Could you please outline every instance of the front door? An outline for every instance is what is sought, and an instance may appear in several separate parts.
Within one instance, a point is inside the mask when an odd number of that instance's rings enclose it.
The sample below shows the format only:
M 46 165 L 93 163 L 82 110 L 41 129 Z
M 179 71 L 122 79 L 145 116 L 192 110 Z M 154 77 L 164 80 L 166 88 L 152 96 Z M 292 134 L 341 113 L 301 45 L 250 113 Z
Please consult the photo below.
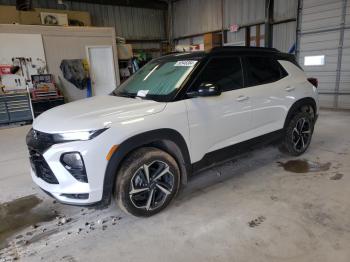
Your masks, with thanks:
M 251 106 L 249 90 L 243 87 L 243 77 L 240 57 L 214 57 L 209 60 L 207 64 L 189 90 L 194 91 L 203 83 L 214 83 L 222 89 L 222 94 L 218 96 L 193 98 L 185 100 L 188 112 L 188 117 L 190 134 L 192 157 L 192 162 L 196 162 L 202 159 L 205 154 L 237 143 L 246 140 L 249 131 L 251 126 Z

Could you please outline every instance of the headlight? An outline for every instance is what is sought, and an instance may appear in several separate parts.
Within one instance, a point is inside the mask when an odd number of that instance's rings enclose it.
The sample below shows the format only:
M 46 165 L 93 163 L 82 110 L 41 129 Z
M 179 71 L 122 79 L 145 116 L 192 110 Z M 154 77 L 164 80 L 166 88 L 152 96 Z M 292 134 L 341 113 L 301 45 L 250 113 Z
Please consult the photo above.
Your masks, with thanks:
M 57 134 L 53 134 L 54 141 L 57 143 L 71 141 L 75 141 L 79 140 L 81 141 L 90 140 L 101 134 L 103 132 L 107 130 L 107 128 L 102 129 L 90 131 L 86 131 L 70 132 Z

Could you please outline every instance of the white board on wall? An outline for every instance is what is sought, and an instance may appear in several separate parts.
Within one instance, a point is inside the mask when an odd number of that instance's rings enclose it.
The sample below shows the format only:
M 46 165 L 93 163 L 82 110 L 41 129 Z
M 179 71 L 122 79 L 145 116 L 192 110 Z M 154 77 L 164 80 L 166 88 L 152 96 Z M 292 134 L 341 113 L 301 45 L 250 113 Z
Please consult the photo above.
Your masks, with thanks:
M 17 57 L 26 57 L 39 58 L 45 60 L 45 55 L 42 38 L 40 34 L 26 34 L 4 33 L 0 33 L 0 64 L 3 64 L 7 62 L 11 62 L 12 57 L 16 56 Z
M 13 65 L 14 61 L 12 59 L 21 58 L 31 59 L 26 66 L 26 73 L 28 72 L 29 76 L 35 74 L 42 73 L 46 73 L 46 62 L 45 55 L 42 38 L 41 34 L 26 34 L 4 33 L 0 33 L 0 64 L 5 65 Z M 3 76 L 3 83 L 6 87 L 6 84 L 10 85 L 13 80 L 14 75 L 10 75 L 6 76 Z M 25 78 L 20 76 L 17 77 L 21 78 L 21 83 L 25 83 Z

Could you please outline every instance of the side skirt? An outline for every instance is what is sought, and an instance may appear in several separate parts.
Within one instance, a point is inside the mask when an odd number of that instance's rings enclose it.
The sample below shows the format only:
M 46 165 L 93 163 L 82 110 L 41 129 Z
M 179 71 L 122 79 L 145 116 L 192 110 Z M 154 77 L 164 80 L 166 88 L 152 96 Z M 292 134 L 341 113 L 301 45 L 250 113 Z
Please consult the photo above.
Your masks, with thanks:
M 192 164 L 192 174 L 194 174 L 233 159 L 242 155 L 243 154 L 248 152 L 254 149 L 260 148 L 268 145 L 280 142 L 283 137 L 284 132 L 283 128 L 279 130 L 275 131 L 240 143 L 217 150 L 208 153 L 199 161 Z

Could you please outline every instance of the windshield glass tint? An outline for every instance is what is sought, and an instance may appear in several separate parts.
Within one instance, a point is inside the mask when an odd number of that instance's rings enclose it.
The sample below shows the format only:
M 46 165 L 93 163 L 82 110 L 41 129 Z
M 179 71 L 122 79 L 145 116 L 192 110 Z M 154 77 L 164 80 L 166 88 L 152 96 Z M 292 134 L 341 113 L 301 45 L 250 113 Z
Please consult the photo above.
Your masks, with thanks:
M 175 93 L 182 83 L 193 69 L 197 61 L 193 60 L 183 60 L 181 61 L 152 61 L 146 65 L 139 71 L 115 90 L 114 94 L 122 96 L 134 96 L 154 98 L 165 98 Z

